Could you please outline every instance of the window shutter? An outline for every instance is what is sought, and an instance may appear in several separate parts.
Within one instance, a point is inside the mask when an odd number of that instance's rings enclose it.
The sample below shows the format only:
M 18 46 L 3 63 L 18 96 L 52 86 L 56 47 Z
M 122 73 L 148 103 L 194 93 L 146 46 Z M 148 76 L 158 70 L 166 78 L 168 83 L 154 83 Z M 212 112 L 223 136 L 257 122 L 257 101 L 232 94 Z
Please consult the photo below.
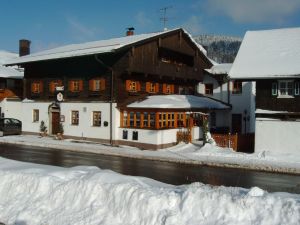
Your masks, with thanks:
M 156 83 L 156 87 L 155 91 L 157 94 L 160 90 L 159 89 L 159 83 Z
M 105 86 L 106 88 L 105 83 L 105 78 L 102 78 L 100 81 L 100 86 L 101 84 L 100 90 L 105 90 Z
M 150 87 L 151 83 L 150 82 L 146 82 L 146 92 L 150 92 Z
M 40 83 L 40 93 L 43 92 L 43 81 L 38 82 Z
M 272 96 L 277 96 L 278 94 L 278 86 L 277 82 L 273 82 L 272 85 Z
M 74 90 L 74 84 L 73 80 L 69 80 L 71 81 L 68 81 L 68 87 L 69 91 L 73 92 Z
M 165 84 L 163 84 L 163 93 L 165 94 L 166 93 L 166 89 L 167 85 Z
M 171 94 L 175 93 L 174 92 L 174 84 L 172 84 L 171 87 Z
M 137 87 L 137 91 L 140 91 L 141 89 L 141 84 L 138 80 L 136 83 Z
M 294 94 L 295 96 L 299 96 L 300 94 L 300 83 L 299 82 L 295 82 L 294 85 Z
M 82 91 L 83 89 L 83 80 L 79 80 L 79 91 Z
M 89 80 L 89 89 L 90 91 L 94 91 L 94 79 L 90 79 L 92 80 Z
M 54 93 L 55 89 L 54 91 L 55 88 L 54 83 L 54 81 L 51 81 L 49 84 L 49 89 L 50 93 Z
M 130 91 L 130 86 L 131 80 L 126 80 L 126 91 Z

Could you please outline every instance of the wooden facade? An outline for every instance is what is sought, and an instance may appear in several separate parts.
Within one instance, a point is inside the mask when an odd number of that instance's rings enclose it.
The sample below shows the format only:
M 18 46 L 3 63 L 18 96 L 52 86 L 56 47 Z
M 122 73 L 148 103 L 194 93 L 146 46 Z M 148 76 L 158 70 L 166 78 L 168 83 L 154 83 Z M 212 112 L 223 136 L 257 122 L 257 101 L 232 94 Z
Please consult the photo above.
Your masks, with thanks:
M 202 80 L 203 70 L 211 66 L 210 62 L 199 49 L 181 29 L 166 33 L 154 38 L 146 39 L 142 41 L 126 47 L 114 53 L 109 53 L 42 61 L 23 64 L 25 68 L 24 91 L 24 98 L 34 99 L 38 101 L 44 101 L 55 100 L 54 83 L 64 86 L 64 97 L 65 101 L 111 101 L 116 102 L 120 105 L 123 105 L 148 95 L 155 94 L 195 94 L 195 85 Z M 90 83 L 96 79 L 102 80 L 101 87 L 95 91 Z M 139 86 L 133 91 L 128 89 L 128 81 L 134 81 Z M 39 91 L 35 92 L 32 87 L 36 82 L 40 83 Z M 74 80 L 77 88 L 77 82 L 79 86 L 74 92 Z
M 280 80 L 270 79 L 267 79 L 263 80 L 257 80 L 256 83 L 256 107 L 257 109 L 261 109 L 275 111 L 300 112 L 300 95 L 295 94 L 295 84 L 300 81 L 300 79 L 281 79 L 284 80 L 291 80 L 293 84 L 292 89 L 292 94 L 289 96 L 280 97 L 278 91 L 272 94 L 272 88 L 274 91 L 274 84 L 277 85 L 277 91 L 279 88 L 279 84 Z

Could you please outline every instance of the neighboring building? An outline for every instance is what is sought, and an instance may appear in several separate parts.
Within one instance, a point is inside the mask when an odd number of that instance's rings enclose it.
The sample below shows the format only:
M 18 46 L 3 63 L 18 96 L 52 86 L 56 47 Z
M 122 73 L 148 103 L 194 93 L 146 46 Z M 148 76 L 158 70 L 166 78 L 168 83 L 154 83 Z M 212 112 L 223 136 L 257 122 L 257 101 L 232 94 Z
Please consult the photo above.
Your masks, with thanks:
M 270 151 L 286 153 L 299 153 L 300 147 L 300 66 L 300 28 L 289 28 L 285 29 L 281 29 L 257 31 L 248 31 L 245 36 L 240 49 L 231 69 L 229 75 L 232 79 L 241 80 L 251 80 L 256 81 L 256 112 L 255 151 L 259 152 L 266 151 Z
M 232 80 L 229 80 L 228 74 L 233 64 L 215 64 L 209 69 L 205 69 L 206 73 L 204 75 L 203 82 L 199 83 L 198 88 L 198 92 L 214 99 L 216 99 L 231 105 L 232 107 L 231 111 L 224 112 L 216 111 L 210 113 L 210 130 L 214 133 L 236 133 L 241 134 L 254 133 L 255 129 L 255 82 L 244 82 Z
M 23 86 L 22 82 L 23 76 L 23 72 L 15 68 L 9 68 L 2 65 L 7 60 L 17 57 L 19 55 L 4 51 L 0 51 L 0 117 L 10 117 L 14 118 L 21 119 L 21 106 L 22 90 Z
M 197 139 L 202 138 L 200 126 L 202 117 L 210 110 L 229 110 L 229 106 L 206 98 L 194 96 L 196 84 L 202 81 L 204 69 L 210 68 L 212 64 L 205 55 L 205 50 L 193 40 L 189 34 L 181 28 L 168 31 L 148 34 L 134 35 L 107 40 L 65 46 L 21 57 L 8 63 L 10 65 L 18 65 L 24 68 L 24 100 L 22 105 L 23 119 L 23 131 L 30 133 L 38 133 L 40 124 L 42 120 L 46 123 L 50 134 L 55 134 L 60 131 L 60 124 L 63 125 L 65 136 L 73 138 L 82 138 L 117 144 L 127 144 L 149 149 L 165 147 L 175 144 L 177 140 L 177 131 L 187 131 L 190 135 L 190 139 Z M 151 98 L 166 100 L 166 96 L 171 96 L 176 100 L 180 93 L 186 98 L 178 97 L 184 107 L 173 105 L 167 108 L 162 104 L 147 107 L 138 105 Z M 197 106 L 193 104 L 187 105 L 192 102 L 202 105 Z M 167 99 L 171 103 L 172 99 Z

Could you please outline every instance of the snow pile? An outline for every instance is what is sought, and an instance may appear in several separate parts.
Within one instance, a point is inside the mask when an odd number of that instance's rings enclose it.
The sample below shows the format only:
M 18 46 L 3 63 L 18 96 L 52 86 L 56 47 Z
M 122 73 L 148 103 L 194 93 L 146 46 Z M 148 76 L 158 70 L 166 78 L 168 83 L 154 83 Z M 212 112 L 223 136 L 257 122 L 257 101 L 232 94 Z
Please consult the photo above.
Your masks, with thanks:
M 300 196 L 284 193 L 276 193 L 270 194 L 260 189 L 255 187 L 250 190 L 239 188 L 213 187 L 199 183 L 182 186 L 174 186 L 165 184 L 146 178 L 120 175 L 111 171 L 99 169 L 95 167 L 86 167 L 62 168 L 23 163 L 0 158 L 0 221 L 7 224 L 54 225 L 71 225 L 115 224 L 158 225 L 162 224 L 169 225 L 242 224 L 273 224 L 297 224 L 300 220 Z

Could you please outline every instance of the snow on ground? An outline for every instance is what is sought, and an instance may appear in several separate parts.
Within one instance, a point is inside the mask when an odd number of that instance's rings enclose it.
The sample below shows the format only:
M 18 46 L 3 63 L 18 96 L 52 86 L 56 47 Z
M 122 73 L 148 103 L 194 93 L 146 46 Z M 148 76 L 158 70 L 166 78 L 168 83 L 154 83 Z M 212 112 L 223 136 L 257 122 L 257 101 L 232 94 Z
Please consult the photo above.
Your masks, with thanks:
M 44 225 L 48 224 L 55 225 L 157 225 L 219 225 L 233 225 L 237 224 L 250 225 L 254 224 L 271 225 L 288 225 L 299 224 L 300 218 L 300 195 L 284 193 L 269 193 L 256 187 L 249 190 L 235 187 L 214 187 L 200 183 L 178 186 L 169 185 L 146 178 L 121 175 L 114 172 L 93 167 L 83 167 L 64 168 L 26 163 L 0 158 L 0 221 L 8 225 Z
M 270 171 L 286 172 L 291 173 L 300 174 L 300 155 L 283 153 L 262 152 L 250 154 L 235 152 L 231 149 L 227 148 L 222 148 L 208 144 L 203 147 L 201 142 L 196 142 L 192 144 L 187 144 L 181 143 L 173 147 L 156 151 L 146 150 L 142 150 L 132 147 L 125 146 L 113 147 L 86 141 L 77 141 L 70 139 L 66 139 L 62 141 L 53 139 L 52 137 L 42 137 L 30 135 L 19 135 L 17 136 L 8 136 L 0 137 L 0 143 L 22 144 L 54 148 L 73 151 L 80 151 L 111 155 L 115 155 L 136 158 L 142 158 L 174 162 L 210 165 L 228 167 L 236 167 Z

